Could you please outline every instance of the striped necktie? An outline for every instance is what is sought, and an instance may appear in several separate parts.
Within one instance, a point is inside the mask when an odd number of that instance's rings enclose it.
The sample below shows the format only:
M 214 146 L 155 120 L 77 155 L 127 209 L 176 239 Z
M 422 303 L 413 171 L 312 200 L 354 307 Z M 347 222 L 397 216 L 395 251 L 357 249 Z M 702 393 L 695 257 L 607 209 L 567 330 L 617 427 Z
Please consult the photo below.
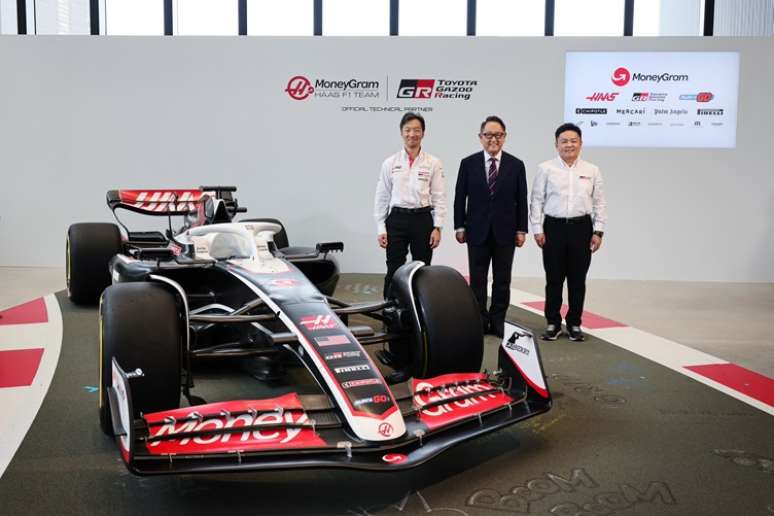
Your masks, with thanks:
M 497 177 L 498 175 L 497 164 L 497 160 L 494 158 L 490 158 L 490 166 L 488 172 L 488 185 L 490 196 L 493 196 Z

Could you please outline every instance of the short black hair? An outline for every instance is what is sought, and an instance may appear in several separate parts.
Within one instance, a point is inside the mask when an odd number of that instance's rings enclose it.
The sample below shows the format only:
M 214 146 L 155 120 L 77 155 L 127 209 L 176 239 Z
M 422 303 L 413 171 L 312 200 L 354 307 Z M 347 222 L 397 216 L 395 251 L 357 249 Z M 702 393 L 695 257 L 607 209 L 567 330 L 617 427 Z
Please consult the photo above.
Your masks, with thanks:
M 580 128 L 576 125 L 572 123 L 564 123 L 558 127 L 555 132 L 555 140 L 557 140 L 560 134 L 566 131 L 572 131 L 576 132 L 579 137 L 582 138 L 582 132 Z
M 494 122 L 499 124 L 503 129 L 503 131 L 506 131 L 506 126 L 502 119 L 499 117 L 494 115 L 490 115 L 482 122 L 480 128 L 480 132 L 483 132 L 485 125 L 489 122 Z
M 412 112 L 407 112 L 402 116 L 400 123 L 400 129 L 402 130 L 403 126 L 409 122 L 413 120 L 418 120 L 422 128 L 423 133 L 425 130 L 425 121 L 423 117 L 419 114 Z

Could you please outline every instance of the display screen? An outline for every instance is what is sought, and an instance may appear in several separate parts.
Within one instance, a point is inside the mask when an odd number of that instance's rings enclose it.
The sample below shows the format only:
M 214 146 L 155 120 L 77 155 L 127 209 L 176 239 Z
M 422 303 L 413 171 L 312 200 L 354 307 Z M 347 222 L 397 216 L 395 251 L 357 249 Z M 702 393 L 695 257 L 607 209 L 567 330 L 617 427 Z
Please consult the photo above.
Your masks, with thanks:
M 734 148 L 736 144 L 737 106 L 739 78 L 739 52 L 567 52 L 566 57 L 565 94 L 565 120 L 578 124 L 582 128 L 584 145 L 600 147 L 683 147 Z

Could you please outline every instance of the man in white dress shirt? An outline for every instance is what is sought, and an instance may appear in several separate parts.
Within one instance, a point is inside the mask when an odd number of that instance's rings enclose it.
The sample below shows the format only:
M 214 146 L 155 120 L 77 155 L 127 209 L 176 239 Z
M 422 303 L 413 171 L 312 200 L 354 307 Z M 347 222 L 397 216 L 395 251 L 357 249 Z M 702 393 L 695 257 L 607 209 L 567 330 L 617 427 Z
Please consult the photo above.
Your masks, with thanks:
M 579 158 L 582 146 L 582 131 L 575 124 L 565 123 L 555 131 L 555 146 L 560 156 L 540 164 L 532 188 L 530 211 L 530 219 L 536 244 L 542 248 L 543 262 L 546 275 L 545 304 L 546 330 L 541 337 L 545 340 L 556 340 L 561 333 L 561 310 L 563 283 L 567 279 L 569 310 L 565 318 L 568 337 L 575 342 L 586 339 L 581 329 L 586 277 L 591 261 L 591 254 L 600 249 L 607 218 L 602 176 L 598 167 Z
M 443 168 L 440 160 L 424 151 L 420 146 L 425 132 L 425 120 L 421 115 L 409 112 L 402 117 L 400 124 L 401 136 L 405 145 L 400 151 L 383 161 L 377 183 L 374 204 L 374 216 L 377 227 L 377 243 L 386 250 L 387 272 L 384 283 L 384 295 L 386 299 L 392 276 L 399 267 L 405 263 L 409 249 L 413 260 L 420 260 L 430 265 L 433 251 L 441 242 L 441 230 L 446 212 L 446 198 Z

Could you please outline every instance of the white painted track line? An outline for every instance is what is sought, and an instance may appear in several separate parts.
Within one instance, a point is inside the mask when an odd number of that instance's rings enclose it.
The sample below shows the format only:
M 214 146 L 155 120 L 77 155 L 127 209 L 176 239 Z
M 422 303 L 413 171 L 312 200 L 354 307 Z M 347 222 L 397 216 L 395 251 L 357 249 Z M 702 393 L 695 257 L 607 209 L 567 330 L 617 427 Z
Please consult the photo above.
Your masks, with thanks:
M 0 350 L 10 350 L 40 348 L 44 349 L 38 368 L 31 385 L 25 386 L 0 388 L 0 412 L 3 416 L 0 421 L 0 478 L 4 472 L 33 422 L 48 391 L 58 362 L 61 349 L 63 329 L 62 318 L 58 302 L 53 294 L 48 294 L 44 299 L 49 322 L 41 323 L 0 326 Z
M 592 329 L 584 328 L 584 332 L 680 373 L 728 395 L 771 415 L 774 415 L 774 407 L 727 386 L 685 368 L 689 366 L 716 364 L 726 364 L 730 362 L 659 336 L 628 326 Z M 543 316 L 543 312 L 523 304 L 527 302 L 543 301 L 542 297 L 516 289 L 511 288 L 511 304 L 515 307 Z

